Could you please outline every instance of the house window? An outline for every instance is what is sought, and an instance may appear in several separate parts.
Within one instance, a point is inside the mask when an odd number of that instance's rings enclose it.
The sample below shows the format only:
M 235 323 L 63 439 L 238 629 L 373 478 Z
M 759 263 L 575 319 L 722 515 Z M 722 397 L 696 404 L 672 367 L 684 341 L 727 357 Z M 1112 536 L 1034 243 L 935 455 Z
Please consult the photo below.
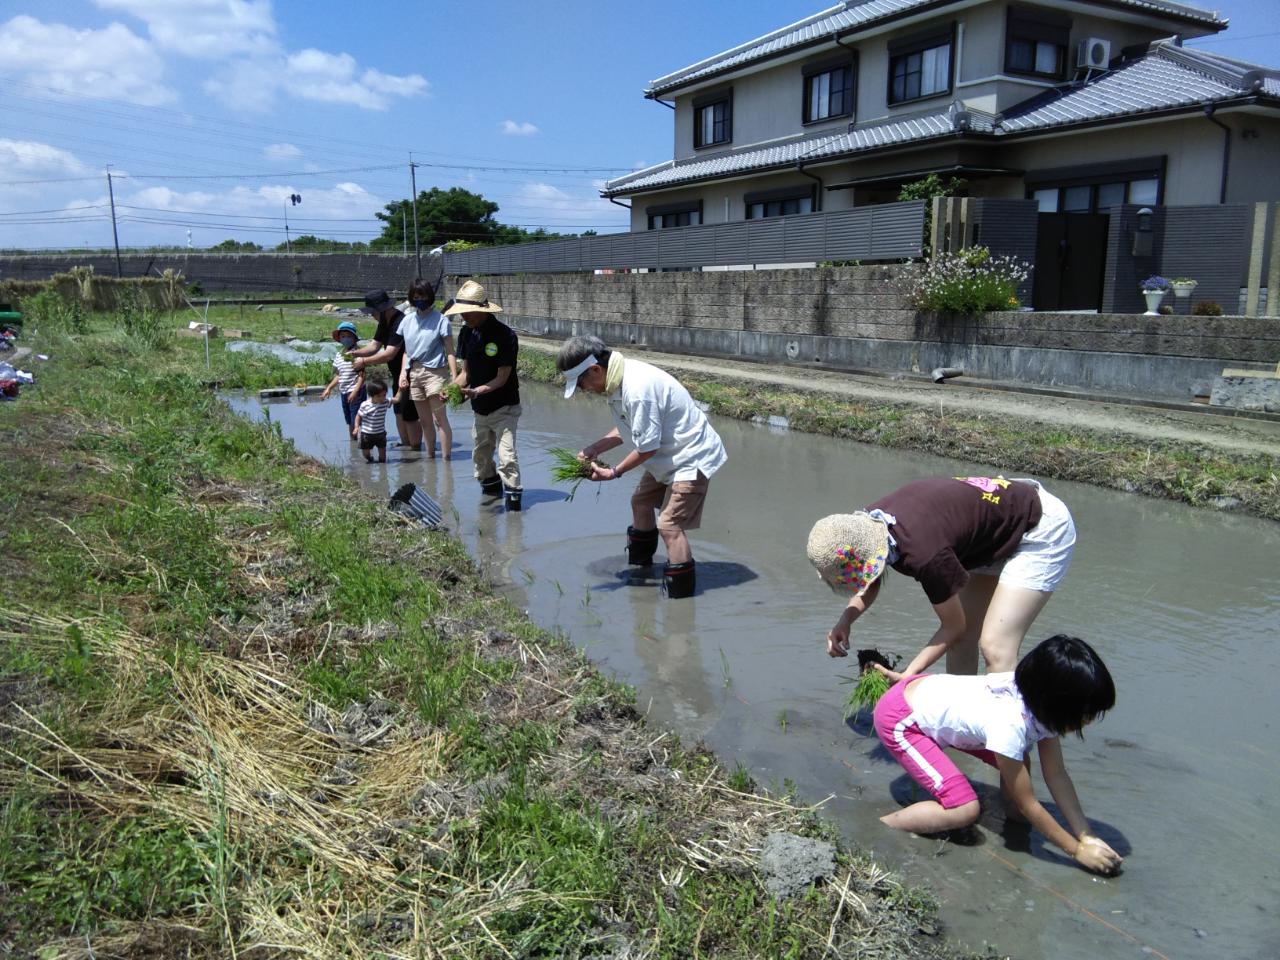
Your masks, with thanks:
M 1160 156 L 1108 161 L 1082 166 L 1028 172 L 1024 177 L 1027 198 L 1037 201 L 1039 212 L 1104 213 L 1115 206 L 1123 204 L 1157 205 L 1160 201 L 1165 158 Z
M 732 142 L 732 94 L 730 90 L 720 93 L 698 98 L 693 101 L 694 115 L 694 147 L 698 148 Z
M 1053 80 L 1064 79 L 1066 75 L 1067 55 L 1071 25 L 1070 18 L 1052 11 L 1040 9 L 1011 8 L 1008 13 L 1006 35 L 1005 72 Z
M 804 90 L 803 123 L 811 123 L 841 117 L 853 116 L 854 108 L 854 65 L 847 57 L 837 61 L 831 61 L 809 65 L 804 68 Z
M 1106 213 L 1111 207 L 1127 203 L 1132 204 L 1153 205 L 1157 203 L 1159 184 L 1158 178 L 1145 178 L 1139 180 L 1119 181 L 1040 188 L 1028 191 L 1028 198 L 1036 200 L 1039 213 L 1067 212 L 1072 213 Z
M 796 186 L 772 190 L 749 193 L 744 196 L 744 204 L 747 220 L 762 219 L 791 215 L 812 213 L 814 209 L 814 195 L 812 186 Z
M 950 25 L 945 28 L 892 41 L 889 45 L 889 104 L 896 104 L 948 93 L 951 89 L 953 30 Z
M 646 211 L 649 230 L 702 225 L 702 201 L 696 201 L 646 207 Z

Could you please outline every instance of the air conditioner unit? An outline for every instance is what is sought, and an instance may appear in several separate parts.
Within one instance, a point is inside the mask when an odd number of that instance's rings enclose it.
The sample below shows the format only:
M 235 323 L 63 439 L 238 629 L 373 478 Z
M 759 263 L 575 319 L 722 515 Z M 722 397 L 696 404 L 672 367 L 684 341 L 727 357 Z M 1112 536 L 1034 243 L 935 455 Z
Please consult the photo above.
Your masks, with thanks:
M 1078 44 L 1077 51 L 1076 67 L 1094 70 L 1103 70 L 1109 67 L 1111 45 L 1109 40 L 1092 37 L 1083 40 Z

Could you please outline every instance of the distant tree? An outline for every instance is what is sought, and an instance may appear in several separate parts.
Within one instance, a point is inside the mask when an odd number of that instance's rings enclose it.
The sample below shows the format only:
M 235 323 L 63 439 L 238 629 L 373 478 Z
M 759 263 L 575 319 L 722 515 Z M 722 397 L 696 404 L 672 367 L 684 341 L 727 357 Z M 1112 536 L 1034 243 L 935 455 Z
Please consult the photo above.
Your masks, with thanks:
M 314 235 L 302 235 L 292 239 L 288 244 L 282 242 L 273 249 L 278 252 L 288 251 L 306 253 L 354 252 L 369 249 L 369 244 L 361 242 L 348 242 L 318 237 Z
M 519 227 L 501 224 L 495 217 L 500 206 L 478 194 L 456 187 L 445 190 L 435 187 L 419 193 L 416 203 L 418 236 L 421 247 L 426 250 L 454 241 L 464 241 L 480 245 L 509 244 L 557 238 L 561 236 L 542 229 L 531 232 Z M 412 246 L 414 231 L 414 206 L 406 199 L 385 205 L 384 211 L 374 214 L 384 225 L 382 234 L 371 243 L 374 248 L 397 250 Z
M 212 252 L 229 252 L 233 253 L 240 252 L 248 253 L 255 252 L 259 252 L 263 249 L 259 244 L 249 241 L 240 241 L 233 239 L 228 239 L 209 248 Z

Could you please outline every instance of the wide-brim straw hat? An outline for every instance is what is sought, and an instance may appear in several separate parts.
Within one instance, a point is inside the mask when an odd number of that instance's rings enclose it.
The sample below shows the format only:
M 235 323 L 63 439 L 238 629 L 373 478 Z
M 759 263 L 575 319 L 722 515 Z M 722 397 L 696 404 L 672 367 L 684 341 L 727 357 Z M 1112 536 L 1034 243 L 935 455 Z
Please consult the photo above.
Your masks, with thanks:
M 474 281 L 466 281 L 459 289 L 453 300 L 452 304 L 443 311 L 444 316 L 449 316 L 466 313 L 480 312 L 496 314 L 502 312 L 502 308 L 496 303 L 490 301 L 482 285 Z
M 888 560 L 888 529 L 885 523 L 875 519 L 865 512 L 859 511 L 851 514 L 836 514 L 825 517 L 816 522 L 810 531 L 807 547 L 808 558 L 828 585 L 861 595 L 880 577 Z

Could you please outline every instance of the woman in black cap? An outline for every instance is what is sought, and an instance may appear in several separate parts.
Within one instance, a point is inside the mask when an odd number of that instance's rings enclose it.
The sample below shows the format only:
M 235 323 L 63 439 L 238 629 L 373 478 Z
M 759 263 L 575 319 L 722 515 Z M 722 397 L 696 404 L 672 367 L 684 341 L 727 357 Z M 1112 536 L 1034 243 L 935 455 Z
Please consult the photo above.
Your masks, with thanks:
M 350 356 L 355 358 L 353 366 L 358 372 L 373 364 L 386 363 L 390 371 L 392 385 L 399 383 L 403 361 L 404 340 L 398 329 L 404 316 L 383 289 L 368 291 L 362 312 L 376 318 L 377 327 L 373 337 L 366 346 L 351 351 Z M 417 450 L 421 448 L 422 432 L 418 411 L 408 391 L 400 391 L 401 395 L 395 406 L 396 423 L 402 447 Z

